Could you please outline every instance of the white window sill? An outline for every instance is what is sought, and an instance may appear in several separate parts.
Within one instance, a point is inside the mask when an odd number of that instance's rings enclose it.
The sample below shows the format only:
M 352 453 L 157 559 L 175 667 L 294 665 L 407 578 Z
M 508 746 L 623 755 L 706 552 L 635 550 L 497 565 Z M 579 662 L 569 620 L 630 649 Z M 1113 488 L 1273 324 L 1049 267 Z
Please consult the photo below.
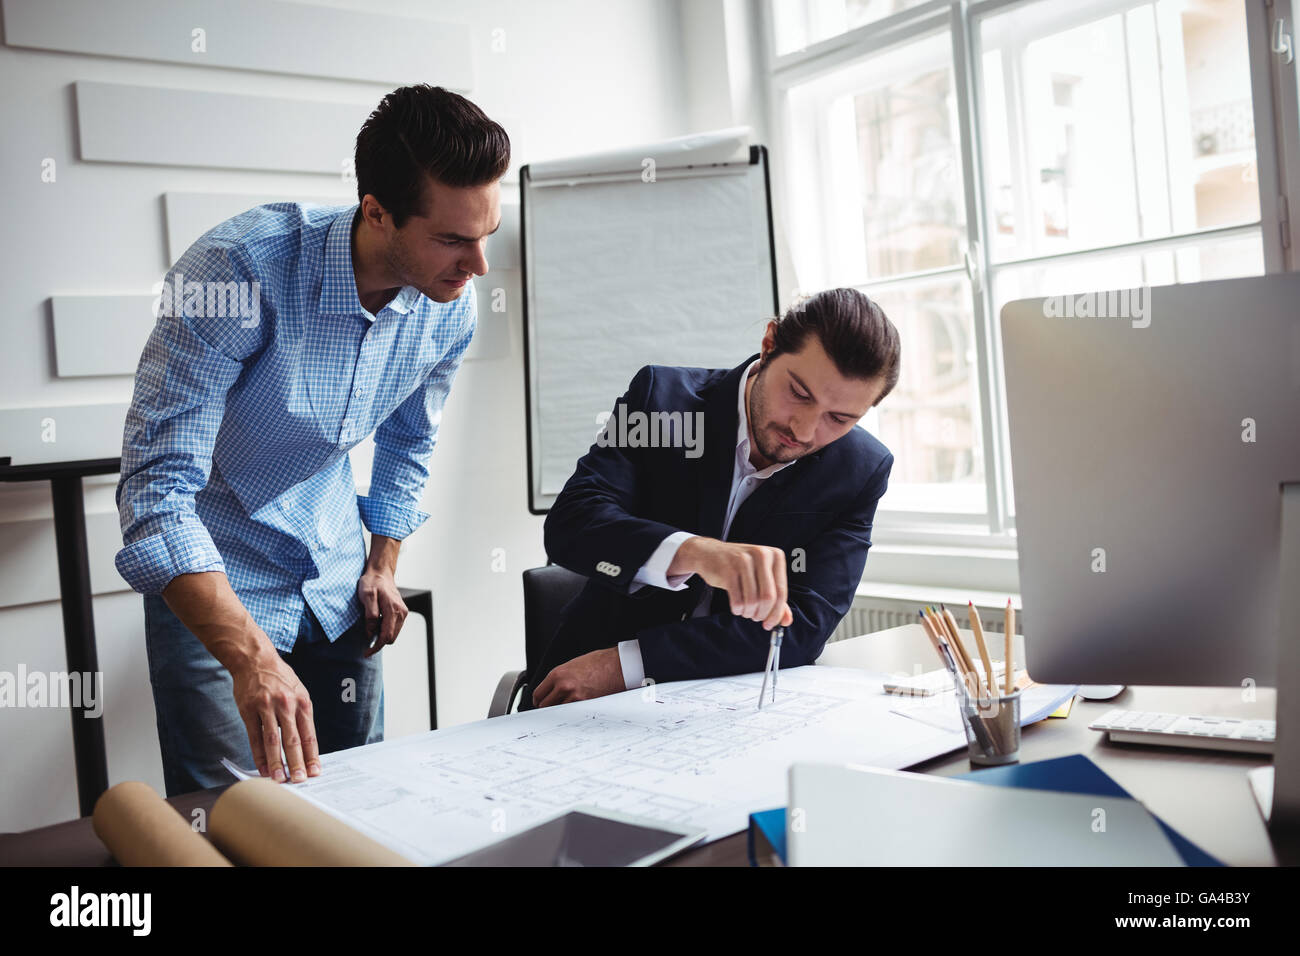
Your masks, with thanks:
M 920 588 L 930 594 L 928 602 L 944 599 L 937 594 L 939 589 L 952 589 L 962 594 L 961 603 L 973 598 L 976 591 L 1001 597 L 995 602 L 997 606 L 1004 604 L 1007 596 L 1013 596 L 1017 603 L 1020 588 L 1017 552 L 1011 548 L 885 543 L 875 543 L 869 551 L 862 585 L 877 589 L 871 593 L 881 594 L 880 587 Z
M 934 606 L 945 603 L 961 619 L 960 611 L 970 602 L 983 609 L 996 609 L 1005 606 L 1007 599 L 1011 598 L 1013 609 L 1022 612 L 1021 596 L 1015 592 L 952 588 L 937 586 L 891 584 L 865 580 L 858 586 L 857 597 L 893 600 L 919 607 L 927 605 Z

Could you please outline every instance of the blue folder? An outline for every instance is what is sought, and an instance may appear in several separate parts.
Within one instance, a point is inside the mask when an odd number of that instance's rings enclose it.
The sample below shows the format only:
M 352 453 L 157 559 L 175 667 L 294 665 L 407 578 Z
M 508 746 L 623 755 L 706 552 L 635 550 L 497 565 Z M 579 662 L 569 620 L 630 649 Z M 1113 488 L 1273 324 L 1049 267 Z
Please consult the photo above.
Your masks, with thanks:
M 786 808 L 774 809 L 750 814 L 747 841 L 748 858 L 751 866 L 757 867 L 759 864 L 756 846 L 756 834 L 760 834 L 773 849 L 783 864 L 787 862 L 786 835 Z
M 973 771 L 955 778 L 985 784 L 1133 799 L 1130 795 L 1092 761 L 1080 753 L 1069 756 L 1026 764 L 1016 764 Z M 785 808 L 751 814 L 748 836 L 748 852 L 751 865 L 758 866 L 755 844 L 755 833 L 761 834 L 779 855 L 782 861 L 786 861 L 786 829 Z M 1222 862 L 1203 851 L 1155 816 L 1157 823 L 1188 866 L 1224 866 Z
M 1086 756 L 1077 754 L 1028 764 L 1016 764 L 972 771 L 957 778 L 987 784 L 1102 796 L 1132 798 L 1127 792 Z M 1208 854 L 1182 836 L 1153 814 L 1154 818 L 1188 866 L 1225 866 L 1222 862 Z

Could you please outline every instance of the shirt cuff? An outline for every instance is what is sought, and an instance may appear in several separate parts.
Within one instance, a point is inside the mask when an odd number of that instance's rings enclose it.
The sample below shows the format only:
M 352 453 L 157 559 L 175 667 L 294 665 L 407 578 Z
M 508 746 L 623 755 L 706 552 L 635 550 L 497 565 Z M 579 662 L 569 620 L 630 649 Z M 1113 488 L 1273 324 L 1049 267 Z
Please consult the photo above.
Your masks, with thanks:
M 644 667 L 638 640 L 634 639 L 620 642 L 617 646 L 626 690 L 643 686 L 645 677 Z
M 665 538 L 634 576 L 633 585 L 629 590 L 633 592 L 641 586 L 649 585 L 676 591 L 685 589 L 691 574 L 682 574 L 667 576 L 667 571 L 682 543 L 695 536 L 689 532 L 677 531 Z
M 373 497 L 357 495 L 357 503 L 362 521 L 369 532 L 399 540 L 403 539 L 413 532 L 429 517 L 428 513 L 388 500 Z
M 115 567 L 133 590 L 143 594 L 158 594 L 177 576 L 182 574 L 225 570 L 224 562 L 210 535 L 200 522 L 180 524 L 140 539 L 122 548 L 115 557 Z

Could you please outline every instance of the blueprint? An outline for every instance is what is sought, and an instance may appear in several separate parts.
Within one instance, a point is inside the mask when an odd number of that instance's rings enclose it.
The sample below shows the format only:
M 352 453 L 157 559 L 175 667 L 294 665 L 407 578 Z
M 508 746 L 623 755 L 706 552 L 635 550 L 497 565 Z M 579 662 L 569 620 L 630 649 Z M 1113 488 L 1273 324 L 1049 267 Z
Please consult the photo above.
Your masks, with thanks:
M 710 841 L 745 829 L 749 813 L 786 804 L 788 767 L 795 761 L 849 762 L 897 770 L 965 746 L 964 734 L 890 712 L 898 700 L 882 692 L 887 675 L 846 668 L 808 666 L 781 671 L 775 703 L 756 708 L 761 674 L 656 685 L 611 696 L 480 721 L 325 755 L 322 775 L 289 789 L 415 862 L 429 866 L 459 856 L 577 805 L 591 805 L 704 829 Z

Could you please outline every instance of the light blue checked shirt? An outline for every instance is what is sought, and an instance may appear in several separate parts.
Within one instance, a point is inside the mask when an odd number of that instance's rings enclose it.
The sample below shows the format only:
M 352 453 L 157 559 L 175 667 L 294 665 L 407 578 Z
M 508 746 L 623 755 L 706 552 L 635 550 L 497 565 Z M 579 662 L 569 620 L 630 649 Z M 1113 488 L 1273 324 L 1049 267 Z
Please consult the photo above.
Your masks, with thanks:
M 408 285 L 375 316 L 360 305 L 351 257 L 351 226 L 357 209 L 278 203 L 257 207 L 216 226 L 187 250 L 166 277 L 158 320 L 143 350 L 125 426 L 117 500 L 125 546 L 116 554 L 116 568 L 138 593 L 158 593 L 178 574 L 223 570 L 242 603 L 279 650 L 291 651 L 307 604 L 333 642 L 362 616 L 355 589 L 366 559 L 362 529 L 401 540 L 429 517 L 419 509 L 445 398 L 476 327 L 476 297 L 472 281 L 452 303 L 436 303 Z M 357 495 L 348 451 L 373 431 L 375 450 L 369 496 Z M 251 308 L 238 311 L 215 283 L 240 283 Z

